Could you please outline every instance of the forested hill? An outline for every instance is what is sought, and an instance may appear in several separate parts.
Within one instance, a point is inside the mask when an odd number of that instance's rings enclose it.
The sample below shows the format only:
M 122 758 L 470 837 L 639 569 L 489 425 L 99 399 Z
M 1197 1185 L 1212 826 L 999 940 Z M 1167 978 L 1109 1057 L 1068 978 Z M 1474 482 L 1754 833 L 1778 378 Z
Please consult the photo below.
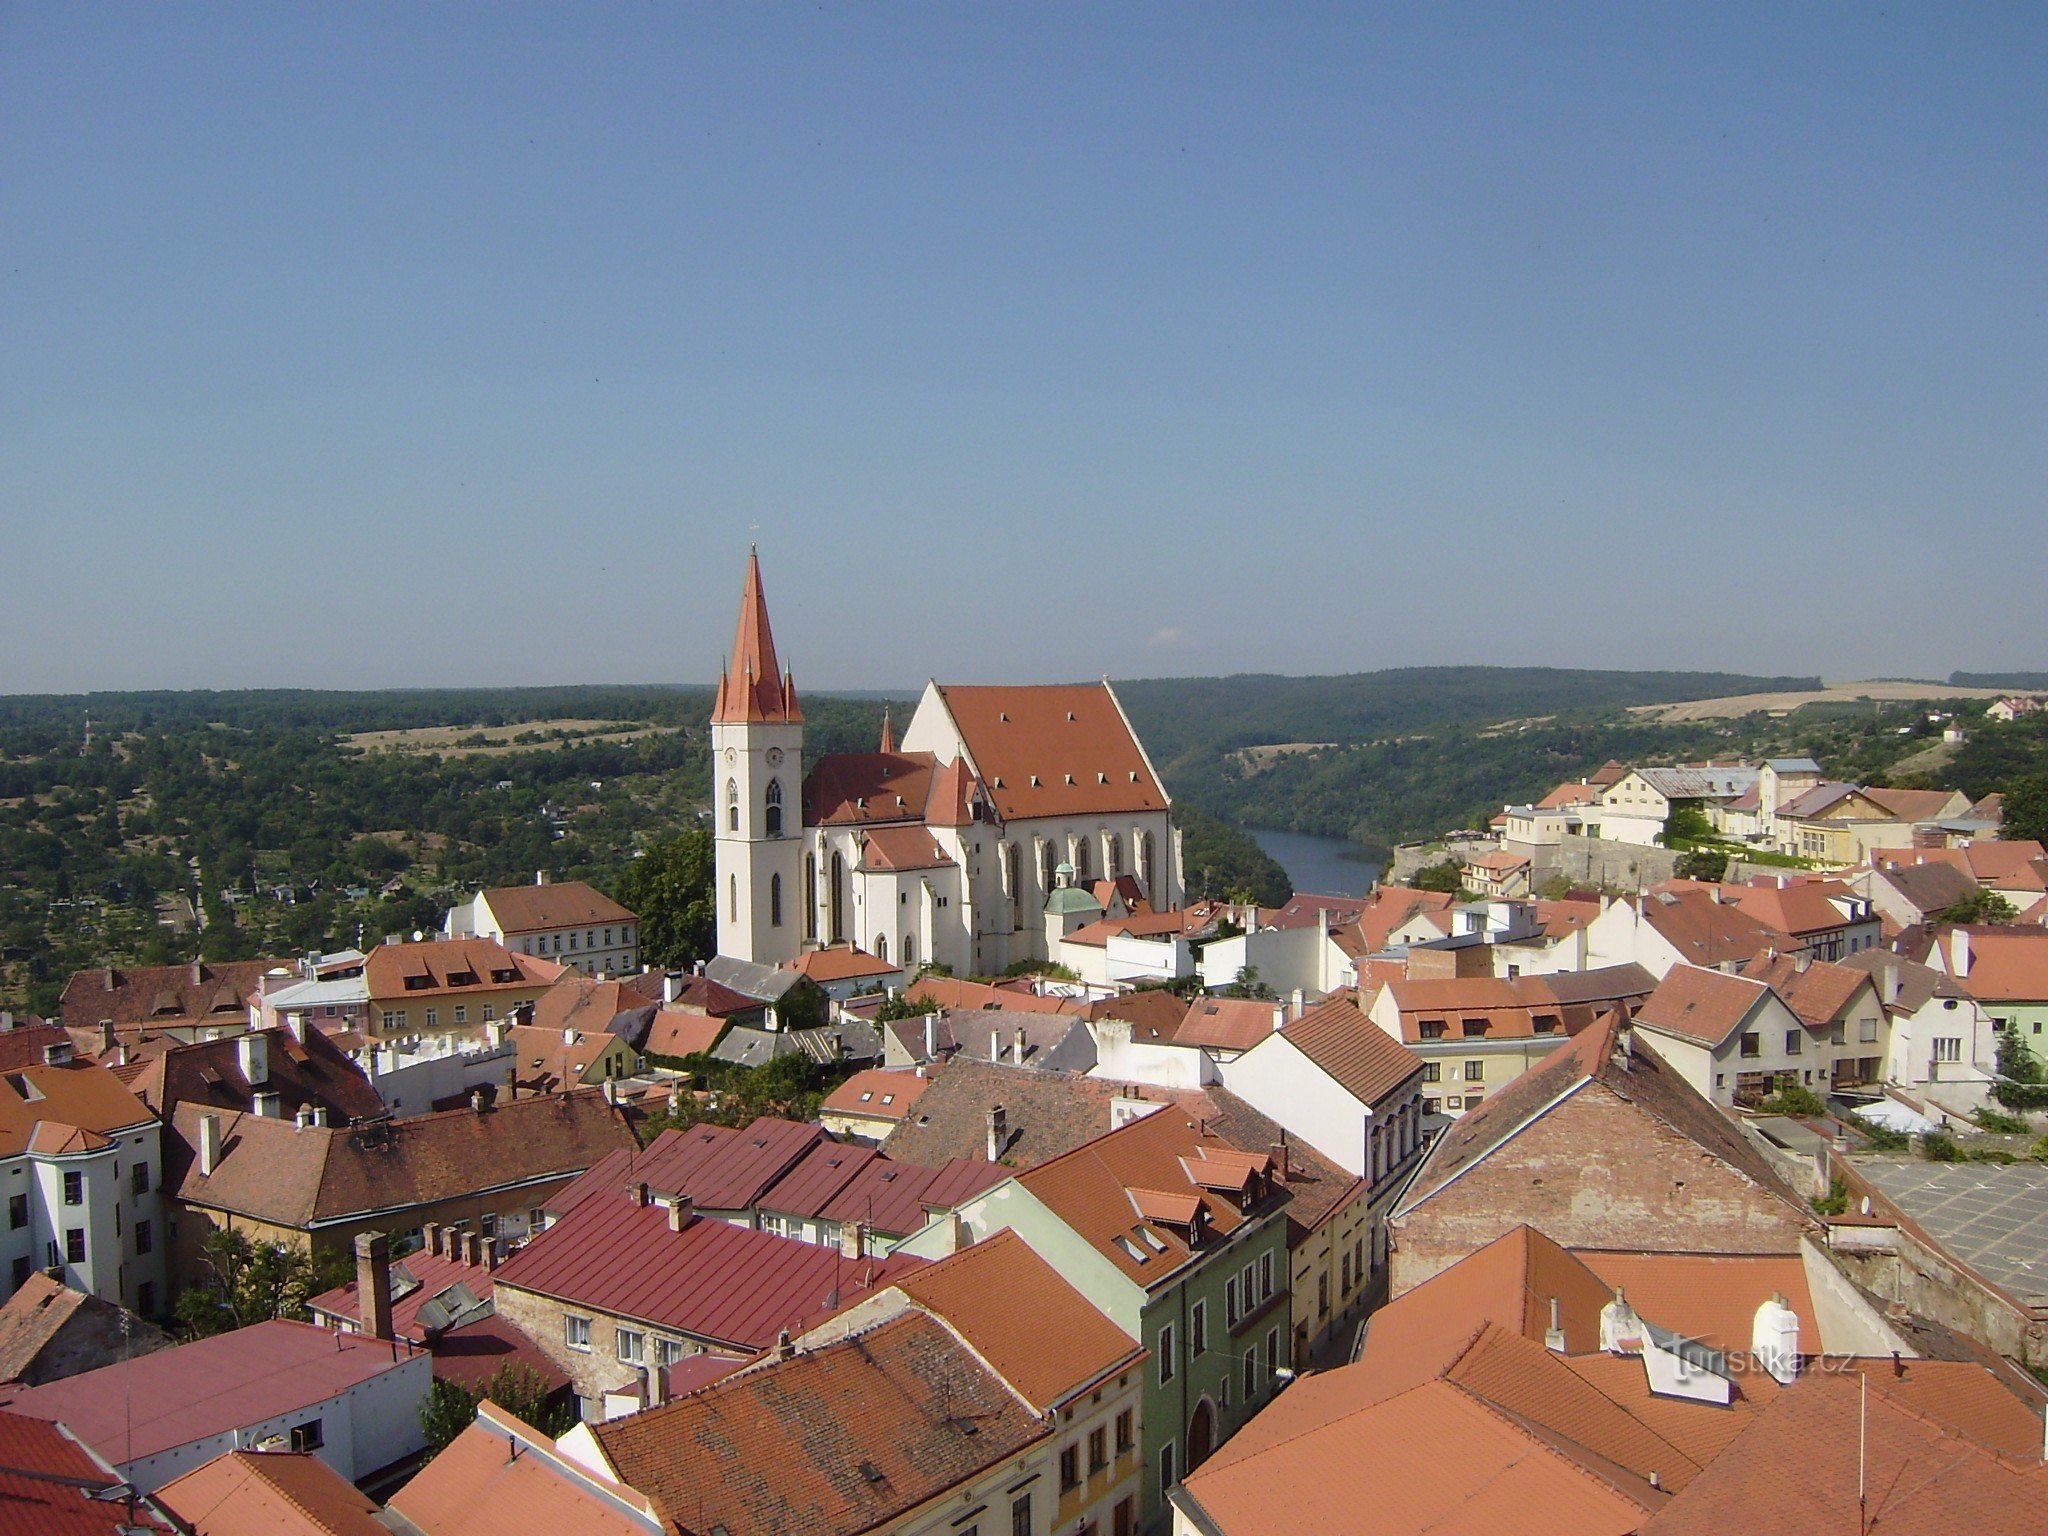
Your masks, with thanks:
M 1117 691 L 1159 769 L 1172 785 L 1171 765 L 1191 755 L 1286 743 L 1358 743 L 1450 726 L 1772 691 L 1818 689 L 1819 678 L 1763 677 L 1711 672 L 1608 671 L 1471 666 L 1407 668 L 1331 676 L 1234 675 L 1229 677 L 1118 681 Z

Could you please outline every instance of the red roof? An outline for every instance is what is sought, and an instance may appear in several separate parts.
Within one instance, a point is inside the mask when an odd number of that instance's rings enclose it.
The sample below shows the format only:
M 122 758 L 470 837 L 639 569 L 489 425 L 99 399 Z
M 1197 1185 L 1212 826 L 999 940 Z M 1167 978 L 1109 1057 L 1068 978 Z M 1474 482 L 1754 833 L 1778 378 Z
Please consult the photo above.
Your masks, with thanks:
M 898 974 L 901 968 L 858 949 L 837 946 L 808 952 L 797 959 L 786 963 L 786 968 L 798 971 L 819 983 L 875 977 Z
M 56 1424 L 18 1413 L 0 1412 L 0 1536 L 119 1536 L 131 1526 L 125 1501 L 100 1502 L 90 1496 L 93 1489 L 114 1486 L 120 1479 Z M 166 1529 L 146 1511 L 138 1509 L 135 1523 L 148 1532 Z
M 630 1175 L 660 1195 L 685 1194 L 704 1210 L 748 1210 L 815 1145 L 830 1139 L 822 1127 L 762 1116 L 740 1129 L 706 1124 L 662 1133 L 636 1158 Z
M 378 1520 L 378 1506 L 310 1452 L 236 1450 L 222 1454 L 163 1486 L 154 1497 L 201 1536 L 388 1536 L 388 1528 Z
M 712 718 L 714 724 L 775 721 L 802 722 L 802 717 L 792 677 L 779 671 L 757 556 L 750 551 L 731 656 L 720 678 Z
M 937 689 L 1002 820 L 1120 812 L 1164 811 L 1169 803 L 1107 683 L 1080 685 L 995 687 L 944 687 Z
M 901 1122 L 932 1079 L 928 1076 L 909 1069 L 871 1068 L 858 1072 L 827 1095 L 821 1106 L 821 1113 Z
M 630 1318 L 750 1352 L 772 1345 L 779 1330 L 797 1329 L 925 1261 L 901 1254 L 881 1262 L 847 1260 L 836 1250 L 735 1225 L 698 1214 L 672 1232 L 670 1211 L 658 1201 L 639 1206 L 622 1188 L 616 1195 L 597 1194 L 583 1200 L 498 1269 L 498 1286 L 531 1291 L 598 1312 Z
M 410 1362 L 414 1352 L 381 1340 L 334 1333 L 311 1324 L 274 1320 L 137 1357 L 13 1394 L 0 1402 L 13 1412 L 61 1422 L 117 1466 L 263 1421 L 334 1397 Z

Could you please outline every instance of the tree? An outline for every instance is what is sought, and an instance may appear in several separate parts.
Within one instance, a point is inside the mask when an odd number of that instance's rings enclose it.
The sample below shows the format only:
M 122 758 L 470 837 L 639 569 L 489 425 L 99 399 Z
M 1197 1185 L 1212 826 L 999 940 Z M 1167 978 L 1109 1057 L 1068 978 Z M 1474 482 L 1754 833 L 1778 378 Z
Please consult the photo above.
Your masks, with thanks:
M 1933 922 L 1967 924 L 1976 923 L 1999 924 L 2013 921 L 2017 916 L 2017 909 L 2004 895 L 1995 891 L 1981 889 L 1933 914 Z
M 2025 775 L 2010 781 L 2005 788 L 2002 804 L 2003 825 L 2001 836 L 2009 840 L 2032 840 L 2048 842 L 2048 771 Z
M 1421 868 L 1410 879 L 1409 884 L 1415 889 L 1459 895 L 1463 888 L 1463 863 L 1455 857 Z
M 554 1397 L 546 1379 L 530 1366 L 511 1361 L 500 1366 L 478 1392 L 443 1377 L 434 1378 L 419 1411 L 430 1460 L 473 1423 L 480 1401 L 488 1400 L 551 1439 L 566 1434 L 576 1421 L 575 1412 Z
M 303 1246 L 254 1243 L 240 1231 L 218 1229 L 208 1235 L 200 1247 L 201 1279 L 180 1294 L 174 1311 L 179 1324 L 194 1339 L 276 1318 L 305 1319 L 308 1299 L 348 1278 L 348 1259 L 339 1255 L 317 1262 Z
M 1675 862 L 1674 872 L 1679 878 L 1711 882 L 1718 882 L 1725 876 L 1729 860 L 1729 853 L 1726 849 L 1702 848 L 1683 853 Z
M 674 969 L 686 969 L 715 952 L 715 865 L 713 837 L 707 828 L 695 828 L 646 850 L 617 880 L 613 895 L 639 918 L 642 954 L 647 961 Z
M 2007 1109 L 2018 1112 L 2048 1108 L 2048 1076 L 2016 1024 L 2007 1026 L 1999 1035 L 1996 1063 L 1997 1081 L 1992 1090 L 1992 1096 Z

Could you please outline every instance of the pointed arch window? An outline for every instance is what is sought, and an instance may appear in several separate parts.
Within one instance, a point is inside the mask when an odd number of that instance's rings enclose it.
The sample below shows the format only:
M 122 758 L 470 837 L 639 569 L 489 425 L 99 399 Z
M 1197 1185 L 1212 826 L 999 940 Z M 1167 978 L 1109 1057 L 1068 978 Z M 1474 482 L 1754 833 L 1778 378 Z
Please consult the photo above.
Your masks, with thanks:
M 1105 877 L 1113 881 L 1119 879 L 1123 873 L 1123 854 L 1121 838 L 1116 834 L 1112 833 L 1105 836 L 1105 850 L 1104 859 Z
M 779 778 L 770 781 L 765 794 L 765 826 L 767 837 L 778 837 L 782 836 L 783 820 L 783 793 Z
M 736 779 L 728 779 L 726 789 L 727 815 L 728 830 L 736 834 L 740 829 L 739 791 Z
M 887 964 L 889 955 L 889 945 L 887 936 L 878 934 L 875 939 L 876 959 Z
M 770 926 L 779 928 L 783 923 L 782 911 L 782 885 L 780 873 L 770 875 L 769 890 Z
M 728 919 L 736 922 L 739 916 L 738 907 L 737 876 L 729 874 L 728 893 Z
M 901 954 L 902 958 L 901 963 L 906 970 L 913 968 L 916 964 L 916 942 L 915 935 L 907 933 L 902 938 Z

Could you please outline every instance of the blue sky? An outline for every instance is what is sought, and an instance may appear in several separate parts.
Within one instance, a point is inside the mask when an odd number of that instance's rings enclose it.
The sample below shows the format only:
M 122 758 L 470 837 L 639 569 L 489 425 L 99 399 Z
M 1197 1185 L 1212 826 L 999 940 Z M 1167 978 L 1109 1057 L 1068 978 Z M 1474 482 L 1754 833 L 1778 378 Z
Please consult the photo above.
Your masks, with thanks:
M 2048 518 L 2048 7 L 1985 6 L 12 5 L 0 10 L 0 691 L 161 686 L 351 686 L 707 680 L 728 640 L 747 540 L 759 539 L 780 643 L 803 685 L 838 687 L 1481 662 L 1701 667 L 1853 677 L 2048 666 L 2040 609 Z

